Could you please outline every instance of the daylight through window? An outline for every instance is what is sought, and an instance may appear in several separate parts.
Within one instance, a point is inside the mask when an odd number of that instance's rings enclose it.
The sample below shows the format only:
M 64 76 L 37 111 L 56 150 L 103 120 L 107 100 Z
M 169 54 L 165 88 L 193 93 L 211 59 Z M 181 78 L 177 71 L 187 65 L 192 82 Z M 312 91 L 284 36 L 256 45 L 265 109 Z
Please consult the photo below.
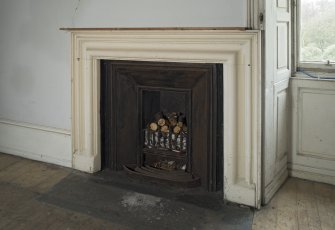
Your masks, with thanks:
M 300 62 L 335 62 L 335 0 L 301 0 L 300 11 Z

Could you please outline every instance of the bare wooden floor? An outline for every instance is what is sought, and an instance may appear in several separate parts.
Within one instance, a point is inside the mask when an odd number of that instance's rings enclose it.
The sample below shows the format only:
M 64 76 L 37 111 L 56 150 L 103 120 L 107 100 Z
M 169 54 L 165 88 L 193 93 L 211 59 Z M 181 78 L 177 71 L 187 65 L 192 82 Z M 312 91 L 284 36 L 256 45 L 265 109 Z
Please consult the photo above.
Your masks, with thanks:
M 254 230 L 286 229 L 303 230 L 335 230 L 335 186 L 319 183 L 302 180 L 294 178 L 290 178 L 279 191 L 272 200 L 269 205 L 263 207 L 260 211 L 256 211 L 254 216 L 253 227 Z
M 45 229 L 85 229 L 89 230 L 98 229 L 128 229 L 123 226 L 119 226 L 110 222 L 95 218 L 91 216 L 57 207 L 52 205 L 37 201 L 38 196 L 44 193 L 60 181 L 70 173 L 69 169 L 11 156 L 10 155 L 0 154 L 0 229 L 5 229 L 26 230 L 30 229 L 34 230 Z
M 49 190 L 70 174 L 72 170 L 52 165 L 24 159 L 4 154 L 0 154 L 0 229 L 114 229 L 129 229 L 128 227 L 121 225 L 84 213 L 66 209 L 46 203 L 38 202 L 38 197 Z M 308 230 L 310 229 L 335 230 L 335 186 L 312 182 L 291 178 L 286 183 L 275 196 L 271 203 L 254 214 L 253 230 L 263 229 L 267 230 L 278 229 L 291 229 Z

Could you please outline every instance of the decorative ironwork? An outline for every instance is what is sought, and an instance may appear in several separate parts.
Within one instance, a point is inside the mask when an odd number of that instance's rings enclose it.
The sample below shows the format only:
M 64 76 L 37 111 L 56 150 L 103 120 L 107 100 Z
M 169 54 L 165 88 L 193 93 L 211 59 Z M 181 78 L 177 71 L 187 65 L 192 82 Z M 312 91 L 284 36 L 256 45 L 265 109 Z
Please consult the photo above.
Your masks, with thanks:
M 145 155 L 145 163 L 150 165 L 156 168 L 167 170 L 181 170 L 186 171 L 187 159 L 186 161 L 187 153 L 187 148 L 188 138 L 187 125 L 185 116 L 181 113 L 175 112 L 171 112 L 167 113 L 159 112 L 154 117 L 153 121 L 148 124 L 144 130 L 144 142 L 145 150 L 143 151 Z

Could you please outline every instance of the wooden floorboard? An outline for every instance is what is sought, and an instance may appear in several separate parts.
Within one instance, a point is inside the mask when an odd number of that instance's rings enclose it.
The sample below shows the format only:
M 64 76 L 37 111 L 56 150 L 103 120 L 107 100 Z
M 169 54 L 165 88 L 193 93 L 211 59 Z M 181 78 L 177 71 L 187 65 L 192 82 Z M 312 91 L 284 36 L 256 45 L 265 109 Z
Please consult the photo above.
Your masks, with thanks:
M 114 179 L 96 175 L 82 173 L 75 170 L 53 165 L 12 156 L 0 154 L 0 160 L 2 167 L 0 171 L 0 229 L 35 229 L 106 229 L 119 230 L 136 229 L 141 230 L 172 229 L 176 230 L 197 229 L 242 229 L 249 230 L 252 224 L 253 210 L 233 205 L 226 205 L 217 194 L 203 194 L 198 189 L 198 194 L 193 195 L 194 191 L 189 195 L 182 189 L 171 188 L 165 189 L 158 184 L 150 186 L 146 185 L 142 186 L 143 181 L 137 181 L 114 174 Z M 122 178 L 131 183 L 121 182 Z M 113 172 L 108 176 L 113 178 Z
M 294 180 L 288 180 L 282 190 L 280 194 L 279 192 L 276 198 L 277 198 L 277 202 L 276 206 L 277 212 L 277 221 L 276 223 L 277 229 L 290 229 L 294 230 L 299 229 L 297 221 L 298 219 L 296 202 L 297 204 L 297 195 L 296 184 Z
M 69 169 L 62 167 L 21 158 L 0 153 L 0 229 L 26 230 L 47 229 L 51 230 L 66 229 L 88 229 L 86 230 L 99 229 L 127 230 L 127 226 L 123 226 L 90 216 L 82 213 L 76 212 L 42 202 L 38 202 L 38 197 L 56 184 L 70 173 Z
M 319 194 L 317 195 L 316 196 L 316 202 L 319 215 L 321 224 L 321 229 L 330 230 L 335 228 L 335 191 L 334 186 L 325 184 L 315 183 L 314 184 L 314 194 Z
M 126 226 L 116 224 L 81 213 L 72 211 L 56 206 L 37 201 L 37 198 L 44 193 L 57 184 L 71 173 L 71 170 L 66 168 L 38 162 L 3 154 L 0 154 L 0 229 L 114 229 L 127 229 Z M 257 230 L 280 230 L 284 229 L 301 230 L 335 230 L 335 186 L 293 178 L 289 178 L 286 182 L 269 203 L 259 211 L 255 211 L 252 229 Z
M 320 196 L 320 194 L 314 192 L 313 186 L 313 182 L 297 180 L 297 191 L 298 213 L 298 224 L 300 229 L 313 230 L 321 230 L 321 225 L 320 218 L 316 201 L 316 196 Z
M 293 178 L 289 178 L 288 180 L 269 203 L 259 211 L 256 211 L 254 216 L 253 227 L 254 230 L 269 229 L 280 230 L 284 229 L 301 230 L 335 230 L 335 186 Z

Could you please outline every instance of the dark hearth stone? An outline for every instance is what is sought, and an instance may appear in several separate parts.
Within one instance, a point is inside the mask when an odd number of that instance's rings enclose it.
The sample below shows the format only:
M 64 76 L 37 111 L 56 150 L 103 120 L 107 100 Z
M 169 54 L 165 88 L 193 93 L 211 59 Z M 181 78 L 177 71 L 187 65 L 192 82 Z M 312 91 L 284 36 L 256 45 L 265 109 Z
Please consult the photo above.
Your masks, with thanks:
M 73 173 L 64 179 L 48 192 L 40 196 L 39 200 L 53 205 L 83 213 L 126 226 L 132 229 L 172 229 L 176 230 L 211 229 L 251 229 L 253 213 L 251 209 L 224 204 L 222 200 L 222 194 L 206 192 L 200 188 L 196 189 L 179 189 L 160 184 L 150 183 L 132 179 L 126 176 L 124 172 L 112 172 L 107 170 L 94 175 L 82 173 Z

